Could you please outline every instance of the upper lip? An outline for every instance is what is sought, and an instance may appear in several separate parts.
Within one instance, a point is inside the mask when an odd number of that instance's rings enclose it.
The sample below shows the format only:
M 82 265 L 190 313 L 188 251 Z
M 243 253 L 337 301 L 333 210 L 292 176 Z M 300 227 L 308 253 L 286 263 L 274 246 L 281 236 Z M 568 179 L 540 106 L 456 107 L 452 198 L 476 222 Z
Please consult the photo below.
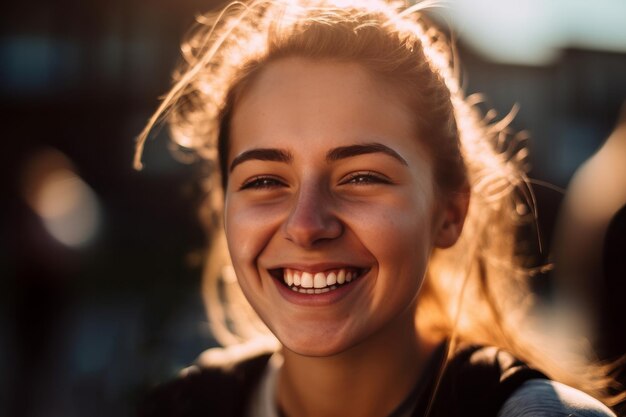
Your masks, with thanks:
M 324 272 L 332 270 L 348 268 L 364 269 L 369 267 L 363 265 L 346 263 L 344 262 L 332 262 L 312 263 L 308 263 L 290 262 L 288 263 L 278 264 L 274 266 L 270 266 L 266 269 L 271 270 L 283 269 L 287 268 L 313 274 L 320 272 Z

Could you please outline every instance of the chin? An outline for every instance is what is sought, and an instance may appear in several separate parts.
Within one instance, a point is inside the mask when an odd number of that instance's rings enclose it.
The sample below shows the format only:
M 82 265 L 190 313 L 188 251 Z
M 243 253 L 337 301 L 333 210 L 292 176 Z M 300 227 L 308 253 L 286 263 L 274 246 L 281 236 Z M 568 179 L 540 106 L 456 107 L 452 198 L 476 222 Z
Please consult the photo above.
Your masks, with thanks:
M 282 343 L 283 347 L 288 350 L 301 356 L 310 357 L 315 357 L 319 358 L 335 356 L 344 352 L 350 348 L 338 346 L 331 346 L 327 344 L 319 344 L 314 345 L 286 344 Z
M 279 338 L 279 340 L 283 347 L 288 350 L 299 355 L 310 357 L 331 357 L 348 351 L 358 343 L 350 338 L 338 337 L 336 335 L 322 334 L 316 334 L 303 337 L 294 336 Z

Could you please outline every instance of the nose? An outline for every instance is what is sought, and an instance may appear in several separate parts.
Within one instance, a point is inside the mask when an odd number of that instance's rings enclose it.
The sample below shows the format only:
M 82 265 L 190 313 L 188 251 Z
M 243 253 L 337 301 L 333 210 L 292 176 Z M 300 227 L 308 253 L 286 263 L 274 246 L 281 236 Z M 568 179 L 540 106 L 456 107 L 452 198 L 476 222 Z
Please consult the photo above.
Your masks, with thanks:
M 294 195 L 289 215 L 283 225 L 283 229 L 286 239 L 304 248 L 311 248 L 318 245 L 323 242 L 331 240 L 341 236 L 343 230 L 343 226 L 340 220 L 333 211 L 333 205 L 332 197 L 320 187 L 312 185 L 303 187 Z

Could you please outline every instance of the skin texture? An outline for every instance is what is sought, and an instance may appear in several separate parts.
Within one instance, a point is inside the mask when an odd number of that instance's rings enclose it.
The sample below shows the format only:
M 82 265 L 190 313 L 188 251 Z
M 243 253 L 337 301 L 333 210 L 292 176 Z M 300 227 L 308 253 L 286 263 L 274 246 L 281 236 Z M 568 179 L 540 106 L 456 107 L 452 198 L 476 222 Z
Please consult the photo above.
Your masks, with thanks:
M 460 233 L 467 204 L 466 199 L 436 198 L 432 162 L 414 134 L 414 122 L 410 112 L 392 88 L 355 63 L 307 60 L 302 58 L 286 58 L 265 66 L 235 108 L 231 125 L 229 164 L 233 165 L 226 191 L 225 224 L 228 246 L 239 282 L 252 306 L 284 346 L 285 363 L 279 379 L 279 403 L 287 415 L 384 415 L 402 400 L 420 374 L 422 360 L 428 356 L 433 345 L 415 329 L 416 301 L 432 248 L 452 246 Z M 315 273 L 343 266 L 357 267 L 367 272 L 338 293 L 330 292 L 318 297 L 287 298 L 275 273 L 285 266 Z M 336 149 L 375 143 L 378 147 L 363 154 L 338 153 Z M 336 394 L 349 386 L 354 405 L 348 398 L 336 402 Z

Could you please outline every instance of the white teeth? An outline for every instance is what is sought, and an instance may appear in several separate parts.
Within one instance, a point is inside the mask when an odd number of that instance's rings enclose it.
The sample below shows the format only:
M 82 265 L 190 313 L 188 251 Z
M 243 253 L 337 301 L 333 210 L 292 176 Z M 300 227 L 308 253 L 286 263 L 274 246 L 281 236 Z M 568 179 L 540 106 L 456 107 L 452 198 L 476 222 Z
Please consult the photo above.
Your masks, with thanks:
M 316 273 L 313 279 L 313 284 L 314 288 L 318 288 L 317 289 L 326 287 L 326 277 L 324 273 L 323 272 L 319 272 L 317 273 Z
M 340 269 L 337 275 L 337 279 L 336 280 L 337 284 L 344 284 L 346 275 L 346 273 L 344 269 Z
M 300 285 L 305 288 L 313 288 L 313 275 L 307 272 L 303 272 L 301 278 L 301 283 Z
M 288 268 L 285 268 L 283 272 L 283 279 L 286 285 L 294 291 L 306 294 L 319 294 L 334 290 L 341 284 L 348 283 L 357 278 L 360 274 L 356 271 L 343 269 L 335 270 L 328 272 L 318 272 L 314 274 L 308 272 L 304 272 Z

